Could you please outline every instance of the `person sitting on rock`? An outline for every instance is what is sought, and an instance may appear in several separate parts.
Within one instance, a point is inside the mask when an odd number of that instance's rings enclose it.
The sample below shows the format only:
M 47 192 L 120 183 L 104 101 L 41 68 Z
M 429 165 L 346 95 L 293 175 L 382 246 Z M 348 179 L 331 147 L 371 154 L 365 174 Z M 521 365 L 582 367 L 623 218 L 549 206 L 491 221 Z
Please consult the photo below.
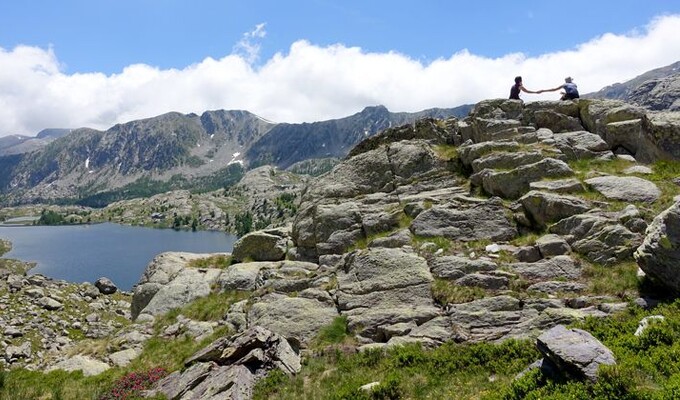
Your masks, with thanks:
M 577 89 L 577 85 L 573 81 L 571 77 L 565 77 L 565 83 L 555 88 L 551 89 L 540 90 L 536 93 L 540 93 L 561 90 L 559 89 L 564 89 L 564 91 L 559 93 L 563 96 L 561 96 L 560 100 L 571 100 L 579 98 L 579 94 Z
M 519 94 L 521 90 L 522 91 L 533 94 L 539 93 L 540 92 L 531 91 L 525 88 L 522 83 L 522 78 L 521 76 L 517 76 L 516 78 L 515 76 L 515 83 L 511 88 L 509 100 L 510 99 L 520 100 Z

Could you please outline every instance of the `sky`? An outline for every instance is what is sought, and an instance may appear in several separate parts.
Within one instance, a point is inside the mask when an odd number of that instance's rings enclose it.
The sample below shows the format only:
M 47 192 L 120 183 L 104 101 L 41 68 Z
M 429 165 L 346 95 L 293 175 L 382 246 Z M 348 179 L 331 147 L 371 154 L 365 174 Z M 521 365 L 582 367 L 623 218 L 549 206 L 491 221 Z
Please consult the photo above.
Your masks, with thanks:
M 454 107 L 491 98 L 507 98 L 515 76 L 523 75 L 525 87 L 532 90 L 553 88 L 563 83 L 564 76 L 572 76 L 581 93 L 588 93 L 680 60 L 680 0 L 572 0 L 568 2 L 537 0 L 480 0 L 463 2 L 444 0 L 247 0 L 45 0 L 0 2 L 0 136 L 13 134 L 34 135 L 43 129 L 88 127 L 105 130 L 115 124 L 174 111 L 199 114 L 210 109 L 247 110 L 273 122 L 309 122 L 346 117 L 372 105 L 384 105 L 392 112 L 413 112 L 436 107 Z M 535 95 L 522 93 L 523 100 L 558 99 L 558 92 Z

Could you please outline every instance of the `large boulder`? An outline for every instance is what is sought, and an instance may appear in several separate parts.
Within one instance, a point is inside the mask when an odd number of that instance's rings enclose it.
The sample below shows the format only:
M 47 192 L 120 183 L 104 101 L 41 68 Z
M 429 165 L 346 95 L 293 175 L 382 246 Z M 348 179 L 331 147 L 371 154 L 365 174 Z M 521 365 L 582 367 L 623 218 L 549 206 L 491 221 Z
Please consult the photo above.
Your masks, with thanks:
M 487 169 L 481 171 L 469 177 L 474 185 L 481 186 L 486 193 L 508 199 L 516 199 L 528 192 L 530 183 L 548 178 L 562 178 L 572 176 L 575 172 L 563 161 L 552 158 L 546 158 L 538 162 L 521 166 L 517 168 L 505 171 L 498 171 Z
M 379 327 L 404 322 L 413 322 L 421 324 L 437 316 L 439 312 L 433 303 L 431 292 L 432 277 L 425 259 L 411 252 L 399 249 L 375 248 L 350 253 L 345 262 L 344 269 L 338 273 L 338 288 L 336 292 L 337 304 L 341 314 L 348 316 L 348 328 L 364 338 L 378 342 L 386 340 Z
M 331 324 L 335 318 L 339 316 L 336 306 L 331 297 L 326 292 L 311 290 L 301 292 L 297 297 L 291 297 L 281 294 L 274 293 L 266 295 L 254 301 L 248 313 L 248 322 L 251 326 L 256 325 L 264 327 L 304 347 L 317 335 L 322 328 Z
M 62 370 L 70 372 L 77 371 L 82 371 L 84 376 L 95 376 L 111 368 L 108 364 L 88 356 L 80 355 L 75 355 L 75 356 L 65 359 L 48 368 L 47 371 Z
M 585 100 L 583 99 L 579 101 L 580 116 L 584 126 L 589 132 L 595 133 L 604 138 L 606 134 L 606 126 L 610 123 L 639 119 L 643 118 L 646 113 L 644 109 L 616 100 Z
M 578 197 L 563 195 L 547 192 L 532 190 L 520 198 L 518 201 L 522 206 L 527 217 L 539 228 L 545 228 L 549 223 L 556 222 L 562 219 L 588 211 L 591 207 L 589 203 Z
M 641 269 L 651 278 L 675 290 L 680 292 L 680 202 L 677 202 L 657 216 L 648 227 L 643 243 L 635 252 L 634 256 Z
M 264 328 L 255 326 L 235 336 L 220 338 L 189 358 L 186 363 L 188 367 L 182 371 L 176 371 L 155 383 L 147 395 L 154 396 L 161 394 L 169 399 L 188 399 L 215 400 L 224 399 L 245 400 L 252 399 L 254 384 L 271 370 L 278 369 L 289 375 L 297 374 L 301 370 L 300 356 L 284 338 Z
M 636 159 L 642 162 L 653 162 L 659 160 L 676 160 L 680 159 L 680 112 L 668 112 L 650 113 L 643 121 L 643 134 L 645 143 L 636 154 Z
M 653 183 L 647 180 L 641 178 L 635 177 L 602 176 L 585 180 L 585 183 L 609 199 L 631 202 L 637 201 L 641 202 L 652 203 L 656 201 L 660 197 L 661 193 L 660 189 Z
M 601 137 L 596 134 L 581 130 L 555 134 L 553 137 L 556 147 L 565 155 L 568 160 L 576 160 L 594 158 L 613 158 L 613 154 L 610 150 L 609 146 Z
M 134 320 L 142 313 L 154 316 L 164 314 L 172 309 L 181 307 L 200 297 L 204 297 L 210 294 L 213 286 L 222 271 L 214 268 L 202 269 L 186 267 L 191 260 L 205 258 L 206 254 L 201 254 L 174 252 L 167 252 L 156 256 L 147 267 L 142 277 L 134 290 L 131 305 L 131 315 Z
M 540 352 L 563 372 L 580 377 L 584 377 L 591 381 L 597 381 L 598 377 L 597 373 L 600 365 L 612 365 L 616 364 L 615 358 L 611 350 L 610 350 L 588 332 L 576 328 L 568 329 L 562 325 L 558 325 L 540 335 L 537 339 L 537 347 Z
M 522 262 L 509 264 L 508 267 L 525 279 L 533 282 L 563 279 L 572 281 L 581 278 L 582 268 L 580 263 L 575 261 L 570 257 L 566 255 L 559 255 L 548 259 L 543 259 L 532 263 Z
M 279 261 L 285 258 L 288 246 L 289 238 L 285 231 L 277 230 L 264 230 L 249 233 L 242 237 L 234 244 L 232 254 L 234 261 L 238 262 L 242 262 L 246 260 L 255 261 Z
M 595 310 L 577 310 L 564 308 L 561 301 L 548 299 L 528 299 L 522 300 L 506 295 L 489 297 L 462 304 L 449 304 L 447 314 L 461 339 L 470 342 L 478 342 L 501 341 L 512 338 L 522 338 L 535 337 L 539 332 L 560 324 L 566 324 L 581 320 L 587 316 L 602 317 L 605 313 Z
M 488 201 L 465 208 L 457 208 L 443 206 L 433 207 L 420 213 L 411 223 L 410 229 L 413 234 L 426 237 L 434 237 L 441 236 L 453 240 L 470 241 L 482 239 L 487 239 L 495 241 L 505 241 L 513 239 L 518 233 L 508 211 L 504 206 L 501 200 L 497 198 L 488 200 Z
M 591 212 L 572 216 L 561 220 L 550 227 L 549 231 L 565 238 L 573 250 L 587 258 L 591 261 L 607 265 L 630 259 L 634 250 L 642 241 L 642 236 L 626 227 L 629 217 L 625 211 L 620 213 Z
M 472 162 L 488 154 L 497 153 L 517 152 L 520 148 L 519 143 L 515 141 L 491 142 L 474 143 L 470 141 L 460 146 L 458 150 L 458 157 L 463 165 L 468 168 L 472 168 Z

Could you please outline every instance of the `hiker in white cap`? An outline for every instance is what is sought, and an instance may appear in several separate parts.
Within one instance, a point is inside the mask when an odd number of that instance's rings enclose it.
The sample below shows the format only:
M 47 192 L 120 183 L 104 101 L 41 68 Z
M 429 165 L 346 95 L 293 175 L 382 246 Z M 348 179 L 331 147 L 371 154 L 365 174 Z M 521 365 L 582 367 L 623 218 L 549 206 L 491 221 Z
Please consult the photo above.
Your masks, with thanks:
M 551 89 L 540 90 L 536 93 L 540 93 L 561 90 L 559 89 L 563 89 L 561 100 L 571 100 L 579 98 L 579 94 L 578 91 L 577 86 L 573 81 L 572 77 L 565 77 L 565 83 L 555 88 Z

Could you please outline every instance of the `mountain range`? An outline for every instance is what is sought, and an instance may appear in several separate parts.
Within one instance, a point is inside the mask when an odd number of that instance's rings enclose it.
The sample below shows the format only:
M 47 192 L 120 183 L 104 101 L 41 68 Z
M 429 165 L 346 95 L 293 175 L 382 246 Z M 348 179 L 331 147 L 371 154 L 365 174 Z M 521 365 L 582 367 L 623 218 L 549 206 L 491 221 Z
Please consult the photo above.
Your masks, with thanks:
M 0 204 L 16 204 L 50 202 L 103 206 L 117 200 L 151 195 L 175 189 L 186 189 L 206 191 L 228 186 L 238 181 L 246 170 L 267 164 L 294 171 L 323 173 L 347 155 L 355 145 L 385 129 L 410 123 L 425 117 L 444 119 L 450 117 L 462 118 L 468 114 L 472 106 L 464 105 L 456 108 L 436 108 L 414 113 L 393 113 L 383 106 L 372 106 L 345 118 L 302 124 L 275 123 L 243 110 L 226 110 L 206 111 L 201 115 L 172 112 L 155 117 L 118 124 L 105 131 L 87 128 L 73 129 L 51 129 L 43 131 L 34 138 L 17 135 L 0 138 Z M 680 62 L 647 72 L 629 81 L 608 86 L 597 92 L 586 94 L 584 98 L 619 99 L 654 110 L 680 110 Z
M 173 113 L 116 125 L 105 131 L 84 128 L 78 129 L 31 152 L 17 152 L 0 157 L 0 166 L 4 172 L 0 178 L 0 191 L 6 204 L 65 201 L 98 206 L 117 200 L 184 188 L 211 190 L 229 185 L 241 178 L 244 169 L 266 164 L 286 168 L 298 162 L 313 159 L 343 158 L 357 142 L 387 128 L 413 122 L 423 117 L 461 117 L 467 114 L 471 107 L 466 105 L 450 109 L 434 109 L 413 113 L 392 113 L 382 106 L 369 107 L 349 117 L 321 122 L 297 124 L 278 124 L 267 121 L 247 111 L 206 111 L 202 115 Z

